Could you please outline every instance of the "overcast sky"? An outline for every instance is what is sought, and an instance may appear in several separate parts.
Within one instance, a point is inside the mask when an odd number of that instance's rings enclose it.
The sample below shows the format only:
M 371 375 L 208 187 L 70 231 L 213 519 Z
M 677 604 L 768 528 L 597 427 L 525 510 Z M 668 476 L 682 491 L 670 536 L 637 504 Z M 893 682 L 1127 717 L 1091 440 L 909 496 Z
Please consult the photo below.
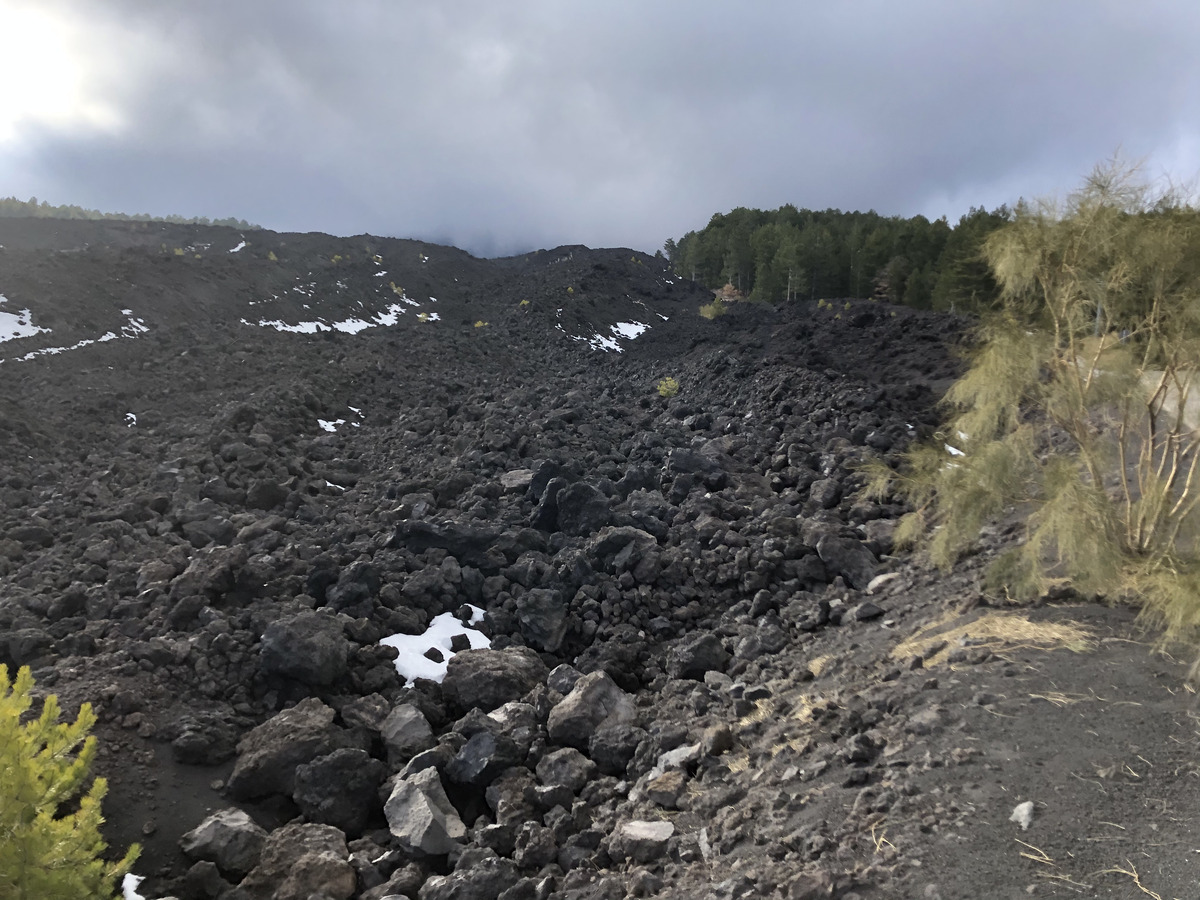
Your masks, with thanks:
M 765 2 L 618 0 L 422 0 L 0 0 L 0 194 L 115 211 L 244 218 L 275 230 L 422 237 L 490 255 L 570 243 L 652 250 L 736 206 L 871 209 L 890 215 L 956 218 L 968 209 L 1067 190 L 1114 150 L 1146 160 L 1150 174 L 1195 179 L 1200 165 L 1200 3 L 1105 0 L 863 0 Z

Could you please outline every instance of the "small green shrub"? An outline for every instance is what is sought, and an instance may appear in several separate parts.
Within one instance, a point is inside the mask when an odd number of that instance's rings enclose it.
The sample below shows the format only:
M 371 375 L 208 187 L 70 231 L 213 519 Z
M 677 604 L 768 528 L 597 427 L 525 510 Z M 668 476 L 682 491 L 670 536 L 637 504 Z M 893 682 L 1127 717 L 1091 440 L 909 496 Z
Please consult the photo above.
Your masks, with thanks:
M 16 900 L 78 900 L 82 898 L 115 898 L 117 880 L 128 873 L 140 850 L 135 844 L 118 863 L 107 862 L 101 858 L 106 846 L 100 834 L 101 802 L 108 786 L 103 778 L 96 778 L 84 792 L 84 785 L 96 752 L 95 738 L 87 736 L 96 719 L 88 703 L 82 706 L 74 724 L 58 724 L 59 710 L 56 696 L 47 696 L 40 716 L 23 724 L 21 720 L 32 706 L 33 679 L 29 667 L 21 667 L 14 682 L 10 682 L 7 666 L 0 665 L 0 897 Z
M 657 385 L 657 391 L 660 397 L 668 399 L 676 396 L 679 392 L 680 388 L 680 383 L 673 377 L 669 376 L 662 379 Z
M 727 307 L 721 298 L 716 298 L 712 303 L 703 305 L 699 309 L 699 313 L 702 317 L 711 321 L 723 315 L 727 312 Z
M 474 323 L 474 327 L 478 329 L 481 328 L 487 327 L 489 323 L 482 320 L 478 320 Z

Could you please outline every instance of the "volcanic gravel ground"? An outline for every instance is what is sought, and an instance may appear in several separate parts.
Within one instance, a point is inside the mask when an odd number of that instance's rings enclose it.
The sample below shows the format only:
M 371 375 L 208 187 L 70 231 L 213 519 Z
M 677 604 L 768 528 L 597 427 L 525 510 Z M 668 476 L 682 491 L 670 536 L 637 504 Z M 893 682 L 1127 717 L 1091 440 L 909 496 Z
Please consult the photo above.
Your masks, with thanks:
M 1200 879 L 1198 725 L 1183 652 L 1161 654 L 1130 612 L 1063 595 L 1030 607 L 991 606 L 979 588 L 983 566 L 1013 535 L 1011 525 L 987 530 L 973 555 L 944 575 L 891 548 L 899 504 L 861 501 L 858 466 L 936 428 L 935 401 L 956 373 L 962 321 L 863 301 L 771 307 L 740 303 L 712 322 L 696 312 L 711 296 L 640 252 L 567 247 L 494 262 L 421 242 L 141 224 L 0 220 L 0 312 L 29 310 L 41 333 L 0 344 L 0 663 L 33 666 L 40 691 L 96 707 L 110 843 L 142 842 L 143 894 L 189 898 L 514 898 L 1195 897 Z M 418 632 L 442 612 L 467 613 L 481 607 L 492 648 L 454 654 L 445 681 L 404 683 L 382 636 Z M 658 395 L 665 377 L 678 380 L 678 396 Z

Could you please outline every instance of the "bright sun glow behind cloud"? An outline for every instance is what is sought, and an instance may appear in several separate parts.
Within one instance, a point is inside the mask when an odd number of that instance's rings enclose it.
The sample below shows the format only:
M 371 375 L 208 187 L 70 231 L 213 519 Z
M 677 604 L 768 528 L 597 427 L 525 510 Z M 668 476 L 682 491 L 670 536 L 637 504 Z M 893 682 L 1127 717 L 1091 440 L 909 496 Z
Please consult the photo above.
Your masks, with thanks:
M 118 124 L 118 116 L 113 108 L 93 95 L 86 68 L 85 35 L 65 20 L 31 6 L 0 4 L 0 144 L 9 143 L 19 138 L 23 128 L 34 126 L 62 129 L 113 130 Z

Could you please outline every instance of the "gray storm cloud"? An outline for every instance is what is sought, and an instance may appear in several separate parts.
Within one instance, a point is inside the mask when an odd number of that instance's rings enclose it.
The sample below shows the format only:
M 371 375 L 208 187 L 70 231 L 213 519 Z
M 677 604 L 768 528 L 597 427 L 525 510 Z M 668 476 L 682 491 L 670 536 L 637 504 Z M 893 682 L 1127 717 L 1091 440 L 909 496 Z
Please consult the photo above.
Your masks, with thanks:
M 0 192 L 112 210 L 242 217 L 276 229 L 417 236 L 446 240 L 487 255 L 565 243 L 655 248 L 735 206 L 875 209 L 886 214 L 939 216 L 1070 187 L 1095 163 L 1119 148 L 1185 178 L 1196 174 L 1200 66 L 1191 50 L 1200 34 L 1200 8 L 1172 3 L 1059 2 L 726 4 L 705 2 L 423 3 L 352 0 L 337 4 L 275 0 L 194 4 L 18 2 L 90 39 L 76 55 L 94 102 L 116 111 L 115 124 L 27 119 L 0 147 Z

